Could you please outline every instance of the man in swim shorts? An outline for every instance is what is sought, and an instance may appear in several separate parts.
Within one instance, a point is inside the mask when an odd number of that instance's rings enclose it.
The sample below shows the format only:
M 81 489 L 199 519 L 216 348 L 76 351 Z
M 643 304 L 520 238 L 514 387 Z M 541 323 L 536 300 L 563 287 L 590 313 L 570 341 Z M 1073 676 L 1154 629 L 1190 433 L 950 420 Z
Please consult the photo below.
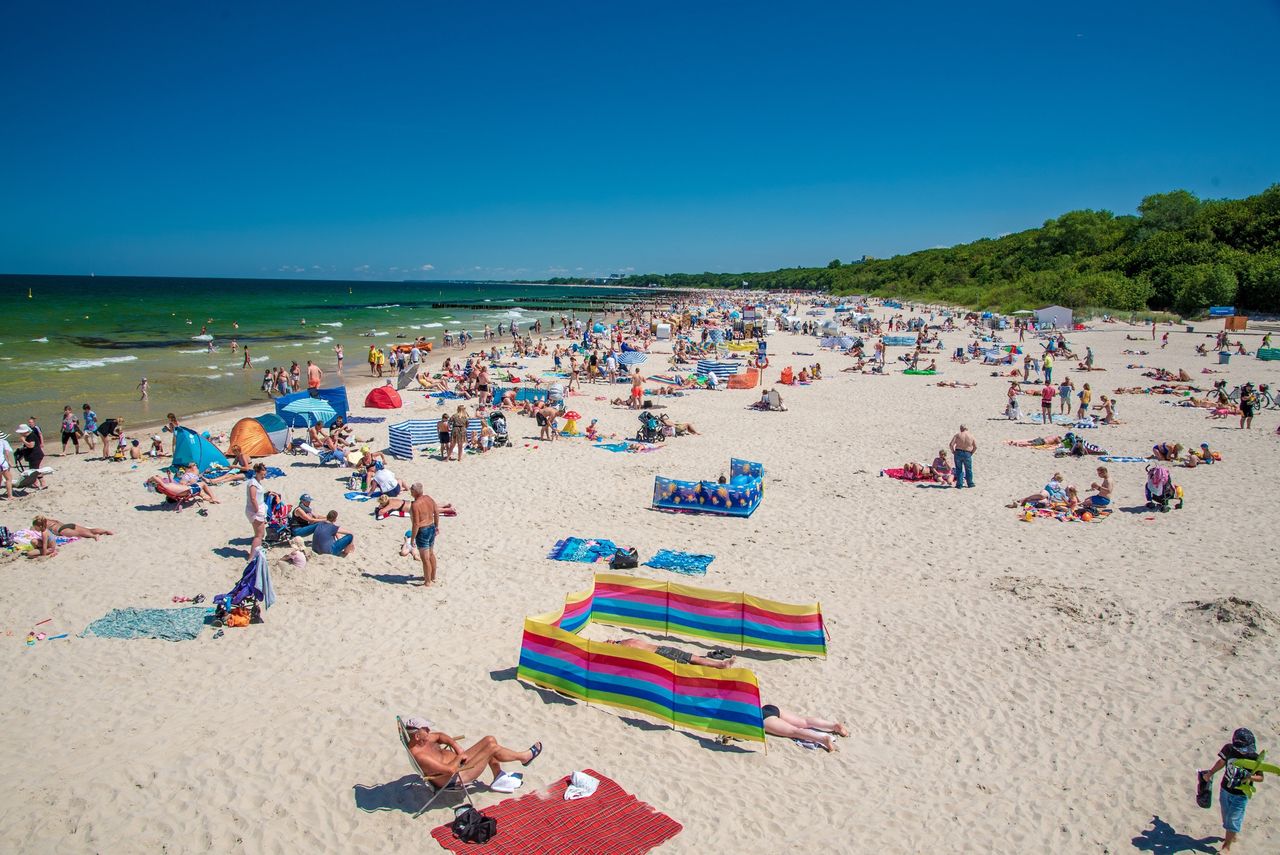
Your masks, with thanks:
M 1085 507 L 1101 508 L 1110 505 L 1113 486 L 1107 467 L 1099 466 L 1096 470 L 1100 480 L 1091 484 L 1089 489 L 1097 491 L 1095 495 L 1086 498 L 1084 502 Z
M 411 506 L 411 537 L 418 551 L 423 570 L 424 587 L 428 587 L 435 581 L 437 567 L 434 546 L 439 527 L 439 509 L 433 498 L 426 495 L 420 482 L 415 482 L 409 490 L 413 498 Z
M 681 664 L 690 664 L 704 667 L 720 669 L 734 667 L 737 658 L 730 656 L 723 659 L 719 659 L 696 655 L 674 647 L 656 645 L 637 638 L 629 638 L 610 642 L 620 646 L 647 651 Z

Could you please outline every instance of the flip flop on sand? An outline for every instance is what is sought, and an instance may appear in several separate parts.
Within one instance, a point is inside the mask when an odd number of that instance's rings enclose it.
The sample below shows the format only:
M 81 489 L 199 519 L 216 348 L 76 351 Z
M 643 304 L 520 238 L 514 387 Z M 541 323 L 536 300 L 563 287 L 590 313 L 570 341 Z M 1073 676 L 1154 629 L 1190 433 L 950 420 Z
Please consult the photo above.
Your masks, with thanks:
M 523 761 L 522 765 L 527 767 L 529 765 L 539 756 L 542 751 L 542 742 L 535 742 L 529 749 L 531 756 L 528 761 Z

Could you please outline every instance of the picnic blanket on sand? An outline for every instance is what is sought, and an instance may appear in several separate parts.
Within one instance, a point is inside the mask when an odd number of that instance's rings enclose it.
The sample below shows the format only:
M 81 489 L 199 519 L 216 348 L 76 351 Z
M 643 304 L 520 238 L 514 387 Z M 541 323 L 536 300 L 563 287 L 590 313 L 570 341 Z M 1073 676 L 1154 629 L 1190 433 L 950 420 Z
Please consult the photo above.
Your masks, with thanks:
M 621 441 L 612 443 L 596 443 L 592 447 L 616 453 L 626 452 L 635 453 L 646 453 L 661 450 L 662 446 L 656 444 L 644 443 L 637 441 Z
M 448 823 L 438 826 L 430 834 L 445 850 L 462 853 L 492 853 L 496 855 L 563 855 L 642 855 L 680 833 L 682 825 L 624 790 L 610 778 L 592 769 L 585 772 L 598 780 L 599 785 L 594 794 L 585 798 L 565 801 L 564 794 L 570 779 L 567 775 L 545 789 L 484 808 L 483 814 L 496 820 L 498 832 L 488 843 L 468 844 L 457 839 Z
M 1080 522 L 1099 523 L 1112 514 L 1111 510 L 1102 508 L 1094 509 L 1082 509 L 1075 514 L 1062 505 L 1056 505 L 1049 508 L 1020 508 L 1017 513 L 1025 519 L 1025 515 L 1029 509 L 1036 518 L 1053 519 L 1062 522 Z M 1087 511 L 1092 519 L 1085 521 L 1080 514 Z
M 908 482 L 931 482 L 937 480 L 932 477 L 917 478 L 908 476 L 904 468 L 890 468 L 881 470 L 881 475 L 893 479 Z
M 204 627 L 206 617 L 214 611 L 204 606 L 195 607 L 160 609 L 115 609 L 105 616 L 94 621 L 81 633 L 81 637 L 92 637 L 125 639 L 152 638 L 171 641 L 191 640 L 197 638 Z
M 645 566 L 667 570 L 686 575 L 705 575 L 710 564 L 715 556 L 707 554 L 697 554 L 661 549 L 654 556 L 644 563 Z
M 1145 463 L 1147 458 L 1132 456 L 1110 455 L 1103 455 L 1098 458 L 1100 462 L 1115 463 Z
M 609 561 L 617 551 L 617 547 L 612 541 L 605 539 L 587 539 L 572 537 L 567 537 L 556 542 L 547 557 L 553 560 L 582 563 L 592 563 L 603 560 Z
M 346 424 L 370 424 L 381 423 L 385 421 L 387 417 L 357 416 L 352 415 L 347 417 L 345 421 Z

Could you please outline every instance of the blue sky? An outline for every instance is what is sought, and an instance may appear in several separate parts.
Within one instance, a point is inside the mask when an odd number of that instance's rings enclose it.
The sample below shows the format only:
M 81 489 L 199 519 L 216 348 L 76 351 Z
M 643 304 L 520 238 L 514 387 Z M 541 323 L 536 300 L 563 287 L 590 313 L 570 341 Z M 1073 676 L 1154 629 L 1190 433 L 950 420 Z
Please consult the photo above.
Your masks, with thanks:
M 903 4 L 894 9 L 858 9 L 861 4 L 755 3 L 100 3 L 9 3 L 0 31 L 0 272 L 391 278 L 519 278 L 616 272 L 745 271 L 899 253 L 1027 228 L 1069 209 L 1091 207 L 1131 213 L 1143 195 L 1183 187 L 1206 197 L 1247 196 L 1280 180 L 1280 2 L 1252 0 L 1208 6 L 1200 2 Z

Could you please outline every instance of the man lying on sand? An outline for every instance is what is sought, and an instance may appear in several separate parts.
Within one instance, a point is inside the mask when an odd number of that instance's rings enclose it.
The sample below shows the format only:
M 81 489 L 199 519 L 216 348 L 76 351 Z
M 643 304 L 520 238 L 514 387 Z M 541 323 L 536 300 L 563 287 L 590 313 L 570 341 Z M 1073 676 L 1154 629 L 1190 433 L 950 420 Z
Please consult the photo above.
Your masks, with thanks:
M 713 658 L 691 654 L 680 649 L 667 646 L 661 646 L 635 638 L 629 638 L 620 640 L 612 640 L 607 643 L 647 651 L 682 664 L 691 664 L 703 667 L 722 669 L 734 667 L 737 658 L 730 656 L 723 658 Z
M 765 733 L 770 735 L 808 741 L 816 743 L 829 752 L 836 751 L 834 736 L 849 737 L 849 731 L 843 724 L 833 721 L 799 715 L 770 704 L 763 704 L 761 708 Z
M 492 788 L 509 792 L 519 786 L 521 780 L 502 771 L 500 764 L 518 761 L 527 766 L 542 752 L 542 742 L 536 742 L 527 750 L 519 752 L 501 746 L 493 736 L 487 736 L 465 750 L 450 736 L 432 730 L 432 722 L 416 717 L 407 719 L 405 723 L 409 736 L 409 749 L 427 779 L 438 787 L 444 787 L 456 774 L 462 783 L 474 782 L 487 766 L 494 776 Z

